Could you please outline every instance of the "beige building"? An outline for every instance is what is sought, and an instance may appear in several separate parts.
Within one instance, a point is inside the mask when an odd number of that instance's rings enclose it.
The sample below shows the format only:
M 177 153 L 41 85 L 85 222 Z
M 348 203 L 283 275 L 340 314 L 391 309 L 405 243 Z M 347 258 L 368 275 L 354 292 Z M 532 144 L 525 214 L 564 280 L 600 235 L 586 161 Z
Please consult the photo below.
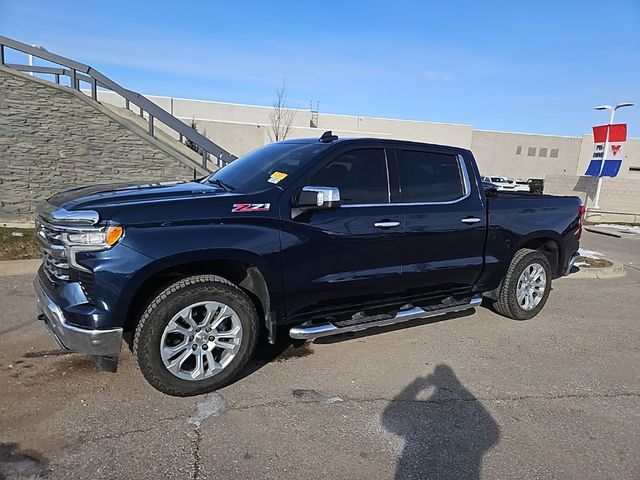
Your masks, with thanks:
M 592 134 L 574 137 L 480 130 L 468 125 L 320 113 L 295 108 L 291 129 L 288 138 L 318 137 L 328 129 L 343 137 L 370 137 L 404 139 L 414 141 L 459 146 L 473 151 L 483 175 L 492 176 L 500 175 L 520 180 L 535 178 L 545 180 L 545 192 L 564 195 L 576 195 L 582 198 L 587 206 L 593 206 L 596 178 L 582 177 L 592 156 L 594 147 Z M 156 96 L 148 95 L 150 99 L 188 124 L 195 119 L 199 130 L 228 151 L 239 156 L 271 141 L 269 136 L 271 107 L 258 106 Z M 629 138 L 623 150 L 623 164 L 618 178 L 605 178 L 600 204 L 601 211 L 616 213 L 596 217 L 601 220 L 638 222 L 640 218 L 640 138 Z M 98 98 L 104 102 L 124 106 L 123 100 L 113 93 L 101 92 Z
M 593 140 L 591 135 L 573 137 L 490 131 L 474 129 L 471 125 L 428 122 L 311 112 L 310 110 L 295 110 L 289 138 L 316 137 L 326 130 L 331 130 L 340 136 L 391 138 L 459 146 L 473 150 L 483 175 L 502 175 L 518 179 L 544 178 L 548 175 L 580 175 L 585 172 L 593 150 Z M 199 130 L 221 146 L 237 156 L 270 142 L 269 133 L 271 108 L 267 107 L 147 95 L 147 97 L 187 123 L 196 120 Z M 624 152 L 624 159 L 620 178 L 640 178 L 640 138 L 628 139 Z M 101 101 L 124 106 L 124 100 L 111 92 L 100 92 L 99 97 Z

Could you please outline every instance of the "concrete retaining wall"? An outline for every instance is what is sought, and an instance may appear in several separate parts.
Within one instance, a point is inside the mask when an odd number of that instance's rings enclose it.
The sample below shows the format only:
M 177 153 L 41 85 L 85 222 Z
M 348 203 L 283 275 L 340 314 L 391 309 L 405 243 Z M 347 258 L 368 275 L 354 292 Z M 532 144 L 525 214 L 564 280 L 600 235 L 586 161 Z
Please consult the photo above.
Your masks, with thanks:
M 193 178 L 193 167 L 174 156 L 156 140 L 130 127 L 115 114 L 82 94 L 0 66 L 0 222 L 31 221 L 36 203 L 54 193 L 75 186 L 124 181 L 151 181 L 184 179 Z

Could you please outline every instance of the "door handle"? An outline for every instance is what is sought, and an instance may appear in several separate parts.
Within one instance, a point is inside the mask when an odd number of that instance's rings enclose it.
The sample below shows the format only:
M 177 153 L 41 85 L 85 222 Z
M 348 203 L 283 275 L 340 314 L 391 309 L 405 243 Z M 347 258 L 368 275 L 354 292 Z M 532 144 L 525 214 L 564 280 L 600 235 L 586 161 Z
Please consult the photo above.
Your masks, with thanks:
M 374 227 L 379 228 L 389 228 L 396 227 L 400 225 L 400 222 L 394 221 L 382 221 L 374 223 Z
M 472 224 L 477 223 L 481 221 L 481 219 L 476 217 L 468 217 L 461 219 L 462 220 L 460 221 L 466 224 Z

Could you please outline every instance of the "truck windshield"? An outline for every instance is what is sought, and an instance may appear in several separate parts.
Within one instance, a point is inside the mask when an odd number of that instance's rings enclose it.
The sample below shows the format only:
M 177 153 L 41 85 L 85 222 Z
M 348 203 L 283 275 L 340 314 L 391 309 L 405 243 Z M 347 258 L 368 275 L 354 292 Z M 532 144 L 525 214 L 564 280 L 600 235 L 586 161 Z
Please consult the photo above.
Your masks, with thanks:
M 237 159 L 205 179 L 203 182 L 216 183 L 226 190 L 244 193 L 252 193 L 264 190 L 281 182 L 285 183 L 287 178 L 302 166 L 306 165 L 317 154 L 327 148 L 328 144 L 312 143 L 275 143 L 257 149 Z

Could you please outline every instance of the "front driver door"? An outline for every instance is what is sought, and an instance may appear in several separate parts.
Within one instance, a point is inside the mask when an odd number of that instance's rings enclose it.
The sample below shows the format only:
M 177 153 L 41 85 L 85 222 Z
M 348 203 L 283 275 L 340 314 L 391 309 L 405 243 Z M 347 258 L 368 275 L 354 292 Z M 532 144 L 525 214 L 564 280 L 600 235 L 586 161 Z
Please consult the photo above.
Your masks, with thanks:
M 359 148 L 338 153 L 325 162 L 296 187 L 287 201 L 295 201 L 295 195 L 306 185 L 340 188 L 341 206 L 335 209 L 310 212 L 296 218 L 291 218 L 291 203 L 287 204 L 282 233 L 282 260 L 285 301 L 288 320 L 293 322 L 303 317 L 321 317 L 343 309 L 354 309 L 385 296 L 396 294 L 400 289 L 401 255 L 403 236 L 403 216 L 400 208 L 390 204 L 390 186 L 387 153 L 384 148 Z

